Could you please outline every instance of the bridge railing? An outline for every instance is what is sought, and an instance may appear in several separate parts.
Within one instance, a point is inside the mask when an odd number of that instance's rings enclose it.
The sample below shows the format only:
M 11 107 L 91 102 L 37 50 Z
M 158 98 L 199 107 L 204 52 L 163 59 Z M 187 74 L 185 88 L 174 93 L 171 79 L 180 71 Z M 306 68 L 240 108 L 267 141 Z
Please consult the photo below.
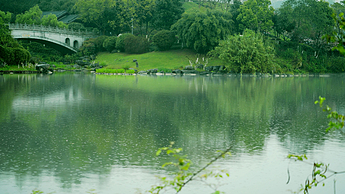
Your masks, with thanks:
M 82 31 L 80 30 L 76 31 L 72 29 L 61 28 L 48 26 L 39 25 L 29 24 L 19 24 L 17 23 L 13 24 L 9 23 L 9 29 L 16 30 L 28 30 L 41 31 L 57 33 L 73 35 L 86 36 L 91 36 L 89 37 L 96 36 L 98 34 L 91 31 Z

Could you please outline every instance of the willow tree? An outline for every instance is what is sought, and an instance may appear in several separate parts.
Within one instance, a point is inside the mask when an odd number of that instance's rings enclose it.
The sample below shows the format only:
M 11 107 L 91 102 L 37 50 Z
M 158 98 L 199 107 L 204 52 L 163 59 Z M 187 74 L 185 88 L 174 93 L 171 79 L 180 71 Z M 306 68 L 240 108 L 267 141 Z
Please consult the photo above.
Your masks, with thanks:
M 230 36 L 225 40 L 221 41 L 219 45 L 213 50 L 208 54 L 214 57 L 218 57 L 222 60 L 227 64 L 229 64 L 229 69 L 234 72 L 239 73 L 253 73 L 257 72 L 266 73 L 271 73 L 275 70 L 274 57 L 274 47 L 267 41 L 265 41 L 263 35 L 259 33 L 256 33 L 250 30 L 246 30 L 242 35 L 238 35 Z
M 176 30 L 177 34 L 186 44 L 186 46 L 194 50 L 199 53 L 206 53 L 211 50 L 218 45 L 219 41 L 223 39 L 232 33 L 232 26 L 233 22 L 231 18 L 231 14 L 219 11 L 207 11 L 207 13 L 200 12 L 186 13 L 172 26 L 172 30 Z

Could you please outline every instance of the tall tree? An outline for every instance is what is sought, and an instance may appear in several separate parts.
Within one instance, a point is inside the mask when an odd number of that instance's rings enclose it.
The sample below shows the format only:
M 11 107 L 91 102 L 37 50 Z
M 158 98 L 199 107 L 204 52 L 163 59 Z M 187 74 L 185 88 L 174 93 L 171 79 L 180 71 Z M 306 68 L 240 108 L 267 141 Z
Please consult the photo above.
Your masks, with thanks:
M 324 49 L 326 45 L 322 39 L 322 35 L 329 34 L 333 31 L 334 25 L 334 21 L 332 17 L 333 11 L 328 2 L 323 1 L 311 0 L 286 0 L 283 4 L 279 10 L 278 14 L 283 14 L 282 17 L 287 18 L 288 24 L 292 23 L 295 25 L 293 29 L 290 34 L 291 39 L 297 42 L 301 42 L 306 43 L 312 46 L 317 50 Z
M 35 5 L 39 3 L 39 0 L 0 0 L 0 9 L 3 11 L 7 11 L 13 13 L 14 15 L 22 13 L 28 10 Z
M 262 32 L 269 31 L 273 25 L 273 23 L 272 19 L 274 11 L 273 7 L 269 6 L 271 5 L 271 1 L 269 0 L 249 0 L 242 3 L 244 4 L 240 6 L 239 13 L 238 17 L 236 18 L 239 23 L 239 27 L 241 31 L 247 28 L 253 30 L 257 30 Z
M 207 13 L 200 12 L 184 14 L 181 19 L 176 22 L 172 27 L 173 30 L 176 30 L 179 37 L 181 39 L 185 42 L 187 47 L 191 48 L 200 53 L 205 53 L 211 50 L 218 45 L 219 41 L 223 39 L 228 35 L 232 33 L 232 26 L 233 22 L 230 15 L 232 14 L 214 10 L 216 11 L 207 11 Z
M 155 9 L 153 20 L 153 24 L 157 30 L 166 29 L 164 30 L 169 30 L 172 25 L 180 19 L 184 10 L 182 6 L 182 4 L 180 0 L 156 0 Z
M 145 26 L 145 33 L 148 34 L 149 22 L 152 20 L 153 16 L 154 8 L 155 4 L 155 0 L 137 0 L 135 5 L 135 9 L 136 19 L 139 25 L 140 26 L 140 32 L 144 24 Z
M 0 66 L 4 63 L 8 65 L 16 65 L 22 63 L 24 63 L 29 60 L 30 56 L 30 53 L 21 46 L 11 35 L 11 33 L 8 27 L 5 23 L 8 23 L 10 19 L 10 13 L 5 14 L 4 12 L 0 11 Z
M 274 57 L 274 48 L 269 42 L 265 41 L 263 35 L 259 33 L 256 33 L 250 30 L 245 30 L 242 36 L 238 35 L 230 36 L 225 40 L 221 41 L 219 45 L 213 50 L 209 53 L 211 56 L 218 57 L 222 60 L 227 64 L 229 64 L 229 69 L 235 72 L 240 73 L 253 73 L 257 72 L 270 73 L 274 70 L 275 65 L 273 61 Z
M 57 20 L 57 16 L 53 14 L 48 14 L 50 15 L 46 15 L 42 18 L 42 22 L 41 24 L 45 26 L 57 27 L 62 28 L 68 28 L 68 26 L 62 22 Z
M 227 10 L 231 13 L 234 23 L 234 32 L 239 33 L 241 32 L 239 28 L 239 26 L 240 22 L 236 19 L 240 13 L 239 10 L 239 9 L 242 4 L 243 3 L 239 0 L 234 0 L 232 1 L 233 3 L 229 5 L 229 7 L 230 9 L 227 8 Z
M 40 9 L 38 5 L 35 5 L 35 6 L 29 9 L 29 10 L 22 14 L 18 14 L 16 17 L 16 23 L 27 24 L 37 24 L 35 25 L 41 24 L 42 11 Z
M 111 20 L 111 15 L 106 13 L 108 13 L 112 8 L 114 8 L 116 2 L 113 0 L 78 0 L 75 5 L 75 9 L 79 14 L 82 21 L 86 23 L 89 23 L 95 26 L 104 33 L 109 25 L 108 21 Z

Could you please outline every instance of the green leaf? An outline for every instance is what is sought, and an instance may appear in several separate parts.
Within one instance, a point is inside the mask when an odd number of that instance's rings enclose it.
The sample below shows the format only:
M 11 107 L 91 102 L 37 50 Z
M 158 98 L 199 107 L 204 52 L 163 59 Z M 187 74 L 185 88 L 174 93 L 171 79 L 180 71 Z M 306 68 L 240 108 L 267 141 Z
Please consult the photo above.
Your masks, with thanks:
M 161 151 L 161 149 L 160 149 L 156 152 L 156 156 L 160 155 Z

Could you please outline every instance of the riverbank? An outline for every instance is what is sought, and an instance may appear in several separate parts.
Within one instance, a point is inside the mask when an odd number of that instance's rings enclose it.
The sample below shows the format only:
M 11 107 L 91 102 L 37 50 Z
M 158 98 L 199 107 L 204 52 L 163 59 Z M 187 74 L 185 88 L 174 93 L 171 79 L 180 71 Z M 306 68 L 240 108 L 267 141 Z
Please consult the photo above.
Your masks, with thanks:
M 198 54 L 193 51 L 189 49 L 177 49 L 179 50 L 159 51 L 155 51 L 147 53 L 141 54 L 112 53 L 105 53 L 107 52 L 98 53 L 95 62 L 105 67 L 105 69 L 127 69 L 132 68 L 142 71 L 152 69 L 180 69 L 188 65 L 196 63 L 211 66 L 217 66 L 226 65 L 219 59 L 209 59 L 204 55 Z M 138 62 L 138 67 L 136 66 L 136 62 Z

